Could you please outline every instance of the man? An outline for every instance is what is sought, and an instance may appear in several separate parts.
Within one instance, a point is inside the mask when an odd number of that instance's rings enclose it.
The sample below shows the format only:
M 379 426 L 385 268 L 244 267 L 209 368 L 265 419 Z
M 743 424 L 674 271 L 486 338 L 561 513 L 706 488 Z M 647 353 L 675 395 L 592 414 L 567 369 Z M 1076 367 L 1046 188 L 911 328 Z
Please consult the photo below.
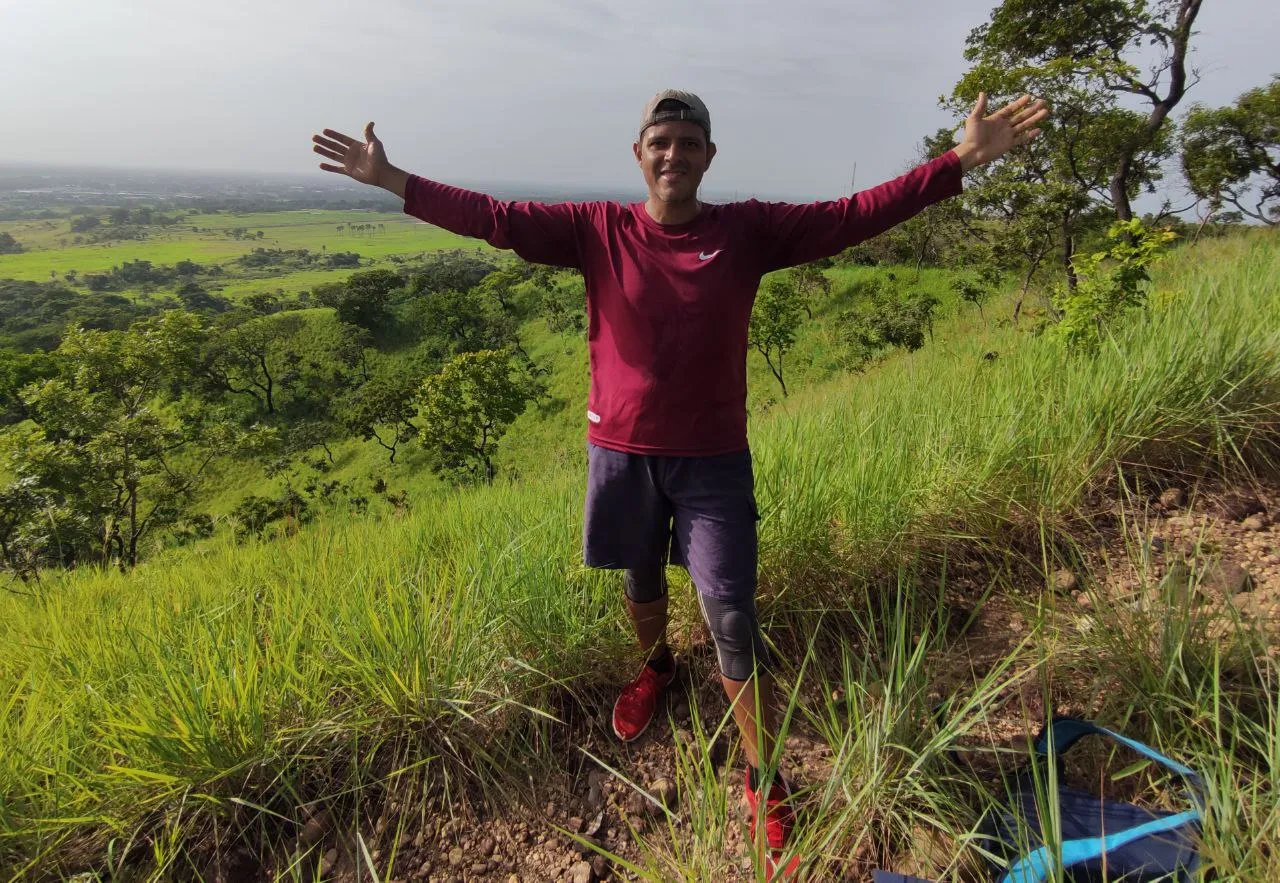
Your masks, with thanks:
M 645 106 L 633 152 L 649 191 L 645 203 L 546 204 L 501 201 L 418 177 L 392 166 L 370 122 L 362 142 L 330 129 L 313 137 L 315 152 L 333 161 L 319 167 L 390 191 L 405 200 L 405 212 L 443 228 L 513 250 L 527 261 L 582 270 L 586 284 L 591 388 L 586 412 L 589 460 L 585 509 L 584 554 L 588 566 L 623 569 L 628 611 L 646 659 L 637 678 L 623 688 L 613 710 L 613 730 L 622 741 L 636 740 L 653 718 L 661 692 L 674 678 L 677 663 L 666 643 L 667 607 L 665 565 L 672 563 L 687 567 L 717 649 L 721 679 L 743 739 L 753 842 L 761 817 L 765 823 L 761 855 L 768 876 L 792 874 L 800 858 L 784 854 L 793 819 L 786 782 L 768 769 L 773 757 L 773 688 L 754 603 L 757 562 L 756 507 L 746 427 L 746 363 L 748 322 L 760 278 L 768 272 L 835 254 L 910 217 L 935 201 L 960 193 L 962 173 L 1036 137 L 1047 110 L 1025 96 L 988 117 L 983 94 L 968 119 L 960 146 L 896 179 L 848 199 L 805 205 L 747 202 L 711 206 L 698 200 L 698 186 L 716 153 L 706 104 L 689 92 L 665 89 Z

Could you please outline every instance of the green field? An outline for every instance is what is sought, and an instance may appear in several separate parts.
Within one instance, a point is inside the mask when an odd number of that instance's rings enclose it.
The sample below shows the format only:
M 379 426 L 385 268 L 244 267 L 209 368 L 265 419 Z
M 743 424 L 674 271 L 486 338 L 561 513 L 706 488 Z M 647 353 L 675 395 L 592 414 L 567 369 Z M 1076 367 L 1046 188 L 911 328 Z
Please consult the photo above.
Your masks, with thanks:
M 991 788 L 990 777 L 954 764 L 954 751 L 1001 743 L 1036 722 L 1026 703 L 1043 694 L 1119 727 L 1203 771 L 1210 784 L 1202 851 L 1207 875 L 1253 883 L 1280 879 L 1280 691 L 1266 632 L 1230 629 L 1154 581 L 1136 602 L 1097 596 L 1087 616 L 1017 576 L 1031 566 L 1051 570 L 1098 539 L 1080 523 L 1105 493 L 1128 523 L 1124 490 L 1160 474 L 1184 480 L 1276 476 L 1280 447 L 1280 240 L 1259 235 L 1206 243 L 1158 268 L 1152 309 L 1127 324 L 1096 356 L 1067 356 L 1057 342 L 955 307 L 925 349 L 892 357 L 863 374 L 820 381 L 823 321 L 808 340 L 810 382 L 783 403 L 766 403 L 770 379 L 753 363 L 751 436 L 762 512 L 762 614 L 780 652 L 793 729 L 818 734 L 833 758 L 807 795 L 800 840 L 815 879 L 861 879 L 870 865 L 902 861 L 914 831 L 931 831 L 956 858 L 930 876 L 964 875 L 976 859 L 972 833 Z M 276 543 L 214 541 L 147 563 L 133 572 L 51 574 L 35 595 L 0 593 L 0 862 L 20 876 L 39 867 L 46 876 L 107 865 L 122 843 L 146 839 L 134 866 L 140 880 L 182 875 L 211 836 L 287 852 L 304 807 L 324 806 L 368 841 L 370 873 L 387 880 L 412 870 L 391 865 L 401 823 L 437 829 L 421 807 L 467 787 L 493 805 L 532 800 L 534 777 L 563 778 L 580 758 L 560 741 L 566 724 L 590 719 L 633 661 L 616 578 L 581 567 L 581 460 L 564 445 L 580 434 L 581 346 L 546 337 L 527 342 L 557 360 L 555 388 L 565 414 L 528 429 L 519 482 L 416 500 L 410 512 L 379 518 L 331 517 Z M 731 800 L 706 797 L 680 810 L 680 823 L 651 828 L 626 870 L 635 880 L 736 879 L 741 866 L 724 844 L 738 813 Z M 1019 618 L 983 656 L 949 626 L 953 600 L 972 618 L 996 600 Z M 682 794 L 724 795 L 723 779 L 701 740 L 676 748 L 674 776 Z M 1155 807 L 1177 804 L 1180 790 L 1148 766 L 1126 769 L 1125 793 Z M 698 617 L 682 577 L 673 588 L 674 635 L 689 636 Z M 310 881 L 318 852 L 286 873 Z M 704 679 L 711 661 L 684 645 Z M 952 568 L 975 579 L 967 590 L 952 585 Z M 711 729 L 724 708 L 698 708 Z
M 0 277 L 47 282 L 52 270 L 61 278 L 70 269 L 82 274 L 100 272 L 127 261 L 145 260 L 169 266 L 181 260 L 226 266 L 236 258 L 259 248 L 354 251 L 367 260 L 380 261 L 393 254 L 409 256 L 428 251 L 455 248 L 490 248 L 485 244 L 427 225 L 401 213 L 380 213 L 361 211 L 298 211 L 294 212 L 189 214 L 182 223 L 171 227 L 150 227 L 151 237 L 141 241 L 123 240 L 105 244 L 61 245 L 60 240 L 71 242 L 75 235 L 68 231 L 68 222 L 34 221 L 0 223 L 0 232 L 8 232 L 29 251 L 16 255 L 0 255 Z M 362 224 L 383 225 L 381 232 L 339 232 L 337 227 Z M 233 239 L 225 232 L 239 228 L 264 233 L 263 239 Z

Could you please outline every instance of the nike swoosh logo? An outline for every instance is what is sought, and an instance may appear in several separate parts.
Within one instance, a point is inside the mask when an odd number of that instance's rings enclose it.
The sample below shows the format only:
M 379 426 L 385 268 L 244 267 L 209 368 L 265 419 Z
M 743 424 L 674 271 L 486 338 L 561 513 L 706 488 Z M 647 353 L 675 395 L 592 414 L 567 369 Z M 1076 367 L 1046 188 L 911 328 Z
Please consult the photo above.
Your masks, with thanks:
M 701 251 L 697 258 L 701 261 L 705 261 L 709 260 L 713 258 L 720 253 L 724 249 L 718 249 L 710 254 Z

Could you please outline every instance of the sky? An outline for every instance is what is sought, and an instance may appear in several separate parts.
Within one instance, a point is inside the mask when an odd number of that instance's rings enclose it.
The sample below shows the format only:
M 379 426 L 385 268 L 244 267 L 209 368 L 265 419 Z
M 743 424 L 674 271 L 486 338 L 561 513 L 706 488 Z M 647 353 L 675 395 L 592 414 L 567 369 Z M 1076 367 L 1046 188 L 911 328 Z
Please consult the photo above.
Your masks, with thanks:
M 858 190 L 894 176 L 909 166 L 922 136 L 954 121 L 937 103 L 965 71 L 964 38 L 987 18 L 996 0 L 780 0 L 604 2 L 600 0 L 255 0 L 40 0 L 0 0 L 0 162 L 322 175 L 309 138 L 325 126 L 356 135 L 372 119 L 393 164 L 445 182 L 508 181 L 585 188 L 644 188 L 630 150 L 642 108 L 652 93 L 669 86 L 696 91 L 709 106 L 718 154 L 703 184 L 710 193 L 822 199 L 848 194 L 855 167 Z M 1193 60 L 1204 76 L 1186 100 L 1221 105 L 1279 72 L 1280 3 L 1275 0 L 1207 0 L 1201 13 Z

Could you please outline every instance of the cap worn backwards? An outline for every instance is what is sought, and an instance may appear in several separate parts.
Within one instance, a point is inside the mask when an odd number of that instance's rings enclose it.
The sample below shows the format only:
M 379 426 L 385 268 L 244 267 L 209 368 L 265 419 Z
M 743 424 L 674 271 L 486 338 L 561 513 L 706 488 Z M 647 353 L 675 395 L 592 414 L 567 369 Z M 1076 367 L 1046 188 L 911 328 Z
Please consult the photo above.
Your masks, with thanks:
M 699 125 L 710 140 L 710 116 L 706 106 L 698 96 L 690 92 L 676 89 L 665 89 L 653 96 L 645 106 L 639 132 L 641 136 L 648 127 L 660 123 L 672 121 L 689 121 Z

